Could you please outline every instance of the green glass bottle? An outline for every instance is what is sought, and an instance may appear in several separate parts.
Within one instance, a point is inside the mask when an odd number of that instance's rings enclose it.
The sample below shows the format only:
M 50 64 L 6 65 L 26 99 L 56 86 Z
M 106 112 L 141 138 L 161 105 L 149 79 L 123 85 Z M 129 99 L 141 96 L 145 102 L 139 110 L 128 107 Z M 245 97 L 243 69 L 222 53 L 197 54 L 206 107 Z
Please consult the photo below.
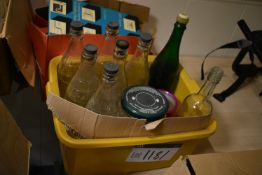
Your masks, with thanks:
M 179 72 L 179 53 L 180 45 L 182 38 L 184 32 L 186 28 L 186 24 L 188 23 L 189 19 L 187 15 L 183 14 L 179 14 L 177 17 L 176 23 L 175 23 L 173 31 L 167 43 L 160 53 L 157 56 L 150 68 L 150 74 L 149 85 L 157 89 L 164 89 L 173 92 L 175 89 L 178 78 Z

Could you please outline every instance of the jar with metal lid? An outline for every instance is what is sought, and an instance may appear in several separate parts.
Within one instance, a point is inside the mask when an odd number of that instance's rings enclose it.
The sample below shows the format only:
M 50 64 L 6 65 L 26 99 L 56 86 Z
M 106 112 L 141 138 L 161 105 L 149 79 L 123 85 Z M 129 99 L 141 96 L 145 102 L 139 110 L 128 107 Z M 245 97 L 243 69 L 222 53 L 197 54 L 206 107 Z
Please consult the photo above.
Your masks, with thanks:
M 157 120 L 165 116 L 166 113 L 168 109 L 168 104 L 167 100 L 163 94 L 157 90 L 151 87 L 147 86 L 131 86 L 126 89 L 122 95 L 121 102 L 123 109 L 131 116 L 141 119 L 145 119 L 149 122 Z

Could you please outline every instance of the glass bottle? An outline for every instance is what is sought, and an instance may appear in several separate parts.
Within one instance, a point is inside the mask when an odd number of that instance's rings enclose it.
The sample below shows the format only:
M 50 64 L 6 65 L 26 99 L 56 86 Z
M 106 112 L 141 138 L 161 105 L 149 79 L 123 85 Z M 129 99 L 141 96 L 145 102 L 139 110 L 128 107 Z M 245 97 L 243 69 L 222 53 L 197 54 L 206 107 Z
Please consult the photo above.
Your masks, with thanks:
M 136 50 L 134 54 L 131 58 L 127 63 L 125 67 L 126 76 L 127 78 L 127 82 L 128 86 L 137 85 L 146 85 L 148 84 L 149 74 L 149 69 L 148 58 L 149 50 L 151 46 L 152 41 L 152 37 L 151 34 L 147 33 L 141 33 L 140 37 Z
M 60 96 L 64 97 L 66 89 L 70 81 L 76 72 L 79 66 L 81 58 L 81 54 L 83 47 L 83 25 L 81 22 L 77 21 L 72 21 L 70 24 L 70 39 L 69 44 L 63 55 L 59 64 L 58 65 L 58 71 L 57 69 L 58 75 L 58 80 Z
M 167 90 L 171 92 L 174 92 L 178 78 L 180 65 L 179 67 L 179 53 L 180 45 L 182 38 L 184 32 L 186 28 L 186 24 L 188 23 L 189 19 L 187 15 L 183 14 L 179 14 L 177 17 L 176 22 L 174 25 L 174 28 L 172 33 L 166 45 L 165 46 L 157 56 L 153 62 L 150 68 L 150 74 L 149 85 L 158 89 L 163 89 Z
M 99 54 L 101 56 L 108 56 L 112 57 L 116 43 L 117 38 L 119 31 L 119 26 L 118 22 L 114 21 L 109 21 L 106 27 L 105 38 L 102 48 Z
M 119 65 L 113 63 L 108 61 L 103 64 L 104 69 L 103 76 L 102 80 L 97 90 L 88 102 L 86 106 L 86 108 L 99 114 L 115 116 L 123 116 L 124 114 L 123 110 L 121 106 L 121 95 L 122 93 L 118 90 L 117 85 L 119 83 L 117 77 L 118 72 L 119 74 Z
M 187 96 L 183 101 L 178 111 L 178 116 L 195 116 L 208 115 L 212 113 L 213 108 L 210 99 L 216 86 L 220 81 L 221 80 L 223 75 L 223 71 L 221 68 L 217 67 L 213 67 L 209 73 L 207 79 L 198 92 L 199 93 L 194 93 Z
M 110 23 L 109 21 L 106 27 L 105 38 L 105 39 L 102 46 L 101 50 L 99 53 L 97 61 L 97 72 L 100 77 L 102 77 L 103 71 L 103 62 L 108 61 L 112 61 L 112 56 L 114 52 L 114 50 L 116 43 L 117 38 L 119 31 L 119 26 L 118 22 L 114 21 L 110 21 Z
M 65 98 L 66 99 L 81 106 L 85 107 L 86 104 L 92 95 L 96 90 L 97 89 L 99 80 L 96 74 L 95 64 L 96 62 L 97 47 L 95 45 L 91 44 L 87 44 L 84 48 L 82 54 L 81 63 L 78 70 L 70 82 L 68 86 L 66 91 Z
M 126 59 L 128 55 L 128 49 L 129 45 L 128 41 L 124 40 L 117 40 L 116 45 L 113 56 L 113 58 L 112 62 L 118 65 L 119 65 L 118 78 L 118 82 L 117 86 L 120 93 L 124 92 L 123 91 L 127 86 L 127 82 L 126 78 L 125 69 Z

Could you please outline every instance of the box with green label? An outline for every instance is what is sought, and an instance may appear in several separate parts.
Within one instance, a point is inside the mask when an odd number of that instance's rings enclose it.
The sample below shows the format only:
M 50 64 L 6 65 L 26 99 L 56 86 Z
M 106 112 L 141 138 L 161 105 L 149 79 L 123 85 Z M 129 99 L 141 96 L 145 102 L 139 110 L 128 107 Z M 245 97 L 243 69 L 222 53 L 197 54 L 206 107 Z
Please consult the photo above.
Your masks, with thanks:
M 189 117 L 175 117 L 165 118 L 156 125 L 151 125 L 140 119 L 120 117 L 106 116 L 100 115 L 65 100 L 59 97 L 59 93 L 57 79 L 57 65 L 60 61 L 60 57 L 53 58 L 49 65 L 49 81 L 46 87 L 48 96 L 47 101 L 48 106 L 53 112 L 53 119 L 56 133 L 60 142 L 64 165 L 66 171 L 69 175 L 104 174 L 124 174 L 130 172 L 144 171 L 154 169 L 166 167 L 170 166 L 179 156 L 190 154 L 201 139 L 209 138 L 216 130 L 216 122 L 211 116 Z M 180 72 L 180 77 L 175 94 L 180 101 L 188 94 L 196 91 L 200 88 L 188 75 L 184 69 Z M 67 134 L 65 126 L 61 121 L 70 121 L 73 127 L 80 124 L 80 134 L 86 136 L 86 139 L 74 139 Z M 76 121 L 71 121 L 72 118 L 82 116 L 82 118 Z M 154 57 L 150 56 L 151 62 Z

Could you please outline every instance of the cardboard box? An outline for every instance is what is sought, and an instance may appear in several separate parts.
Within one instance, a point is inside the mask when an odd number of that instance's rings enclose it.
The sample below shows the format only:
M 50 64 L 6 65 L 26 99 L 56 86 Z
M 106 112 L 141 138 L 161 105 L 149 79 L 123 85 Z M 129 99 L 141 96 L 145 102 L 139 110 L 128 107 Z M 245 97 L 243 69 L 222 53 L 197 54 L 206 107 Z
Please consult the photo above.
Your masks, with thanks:
M 69 43 L 69 36 L 67 35 L 53 35 L 49 36 L 47 33 L 48 29 L 48 22 L 40 17 L 38 16 L 34 16 L 34 18 L 29 27 L 30 35 L 32 43 L 33 43 L 36 60 L 39 72 L 40 72 L 41 84 L 42 89 L 44 94 L 45 94 L 45 86 L 48 80 L 48 65 L 50 60 L 55 57 L 63 54 L 65 50 Z M 102 45 L 104 39 L 104 35 L 85 34 L 84 37 L 84 43 L 86 44 L 90 43 L 94 44 L 100 49 Z M 130 44 L 129 51 L 130 54 L 134 53 L 138 40 L 138 38 L 134 36 L 123 36 L 118 38 L 128 40 Z
M 69 37 L 65 35 L 58 35 L 48 36 L 48 22 L 39 16 L 35 15 L 29 25 L 29 32 L 31 40 L 32 41 L 38 69 L 40 73 L 41 82 L 41 86 L 44 94 L 45 94 L 45 86 L 48 80 L 48 64 L 50 60 L 56 56 L 63 54 L 63 53 L 67 46 L 69 39 Z M 87 1 L 96 5 L 101 5 L 105 7 L 110 8 L 121 11 L 121 12 L 131 14 L 139 17 L 141 24 L 147 21 L 149 17 L 149 8 L 142 6 L 119 1 L 115 0 L 101 0 L 97 1 Z M 84 43 L 91 43 L 96 44 L 100 49 L 104 39 L 104 35 L 90 35 L 86 34 L 85 36 Z M 120 39 L 125 39 L 129 41 L 130 45 L 129 50 L 129 54 L 133 54 L 139 38 L 132 36 L 127 37 L 120 37 Z M 130 9 L 130 11 L 127 10 Z M 139 14 L 136 13 L 139 12 Z
M 262 172 L 262 150 L 250 150 L 248 151 L 243 151 L 224 153 L 212 153 L 208 154 L 190 155 L 185 157 L 181 157 L 169 168 L 167 170 L 163 175 L 178 175 L 176 174 L 183 175 L 260 175 Z
M 17 125 L 15 121 L 2 101 L 0 99 L 0 174 L 3 175 L 28 175 L 29 171 L 29 160 L 31 143 L 27 140 L 20 129 Z
M 120 12 L 120 10 L 115 10 L 99 5 L 92 4 L 88 2 L 84 1 L 72 0 L 68 1 L 62 0 L 64 1 L 51 0 L 49 3 L 49 34 L 64 34 L 69 33 L 70 22 L 74 19 L 78 20 L 84 24 L 84 34 L 105 34 L 108 21 L 118 21 L 119 25 L 119 35 L 128 36 L 140 36 L 140 25 L 138 16 L 131 15 L 127 13 Z M 136 8 L 130 6 L 131 10 L 136 10 Z M 137 10 L 140 10 L 142 8 L 139 6 L 137 6 Z M 118 6 L 122 9 L 122 5 Z M 144 17 L 147 13 L 143 13 Z
M 149 18 L 150 8 L 149 8 L 145 6 L 139 5 L 117 0 L 86 0 L 90 3 L 93 4 L 98 5 L 116 10 L 117 10 L 124 13 L 130 14 L 130 15 L 138 17 L 139 19 L 140 24 L 143 24 L 147 22 Z
M 83 136 L 87 138 L 106 138 L 129 137 L 156 136 L 163 135 L 172 134 L 180 132 L 184 132 L 195 131 L 207 128 L 210 124 L 213 118 L 209 115 L 207 116 L 189 117 L 169 117 L 158 120 L 154 122 L 148 123 L 143 119 L 138 119 L 130 117 L 118 117 L 102 115 L 93 112 L 85 108 L 70 102 L 60 97 L 59 98 L 59 93 L 57 79 L 57 65 L 61 59 L 57 57 L 50 62 L 49 71 L 49 81 L 46 88 L 48 93 L 47 100 L 46 102 L 48 106 L 59 120 L 65 123 L 77 131 Z M 178 99 L 181 101 L 190 93 L 198 91 L 199 87 L 193 80 L 191 80 L 185 70 L 182 70 L 180 74 L 180 78 L 178 83 L 178 87 L 175 93 Z
M 4 0 L 0 2 L 1 6 L 1 17 L 4 16 L 0 25 L 0 35 L 1 59 L 6 59 L 7 61 L 10 57 L 14 57 L 19 69 L 23 74 L 25 78 L 30 85 L 34 86 L 35 78 L 35 61 L 32 47 L 27 29 L 28 25 L 32 18 L 32 11 L 29 0 L 22 1 L 18 0 Z M 10 48 L 11 54 L 8 52 Z M 6 74 L 8 77 L 8 69 Z M 8 47 L 9 49 L 5 49 Z

